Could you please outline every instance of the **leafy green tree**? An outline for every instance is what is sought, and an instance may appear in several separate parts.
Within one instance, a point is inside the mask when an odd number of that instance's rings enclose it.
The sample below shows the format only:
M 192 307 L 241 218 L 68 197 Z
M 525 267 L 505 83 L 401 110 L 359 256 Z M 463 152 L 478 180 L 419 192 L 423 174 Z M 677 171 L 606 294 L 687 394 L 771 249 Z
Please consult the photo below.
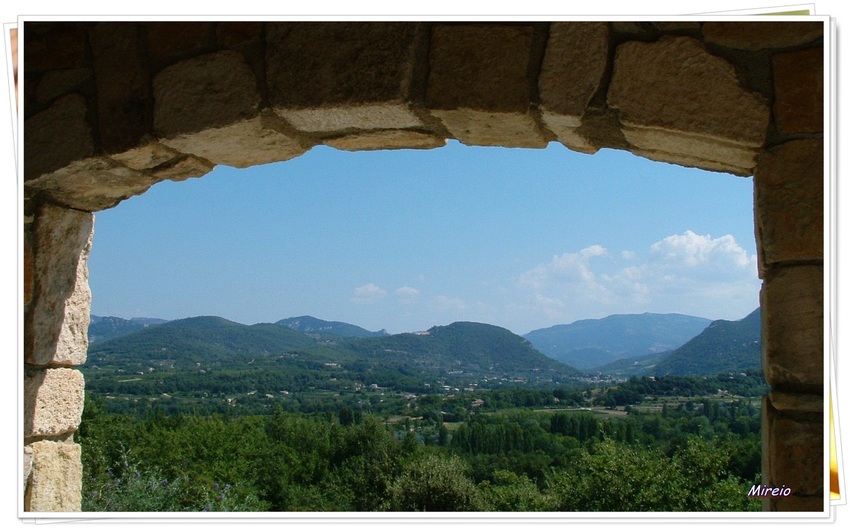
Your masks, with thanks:
M 453 456 L 446 457 L 434 454 L 428 454 L 414 460 L 406 466 L 402 473 L 388 489 L 387 509 L 393 511 L 480 511 L 484 509 L 484 502 L 480 492 L 466 474 L 467 468 L 460 458 Z

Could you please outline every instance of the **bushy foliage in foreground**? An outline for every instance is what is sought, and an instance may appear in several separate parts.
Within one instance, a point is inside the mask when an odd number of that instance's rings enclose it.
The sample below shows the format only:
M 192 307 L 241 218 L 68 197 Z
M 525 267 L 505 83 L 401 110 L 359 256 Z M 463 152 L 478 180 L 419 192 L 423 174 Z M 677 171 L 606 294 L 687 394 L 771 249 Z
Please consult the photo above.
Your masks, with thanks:
M 747 489 L 757 480 L 758 434 L 744 407 L 719 411 L 708 405 L 665 411 L 664 415 L 600 419 L 589 413 L 538 413 L 523 410 L 473 416 L 448 432 L 443 425 L 408 422 L 389 427 L 375 416 L 298 415 L 279 411 L 271 416 L 176 416 L 153 414 L 144 419 L 107 413 L 90 401 L 80 432 L 84 470 L 84 509 L 88 511 L 732 511 L 757 510 L 761 503 L 746 498 Z

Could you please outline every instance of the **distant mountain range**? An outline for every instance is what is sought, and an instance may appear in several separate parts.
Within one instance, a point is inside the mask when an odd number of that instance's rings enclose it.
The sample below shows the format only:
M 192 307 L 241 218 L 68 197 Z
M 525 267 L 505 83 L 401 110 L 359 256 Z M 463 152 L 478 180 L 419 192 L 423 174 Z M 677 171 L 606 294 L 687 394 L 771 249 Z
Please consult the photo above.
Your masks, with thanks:
M 541 354 L 526 340 L 503 328 L 480 323 L 460 322 L 434 327 L 424 332 L 389 335 L 367 331 L 353 325 L 323 321 L 312 318 L 297 318 L 276 323 L 244 325 L 218 317 L 203 316 L 150 325 L 111 339 L 95 340 L 89 347 L 89 369 L 119 368 L 129 371 L 142 371 L 149 367 L 157 369 L 194 368 L 198 366 L 223 368 L 237 364 L 242 365 L 254 359 L 287 358 L 292 365 L 307 362 L 337 365 L 343 372 L 396 371 L 429 380 L 444 376 L 487 378 L 518 378 L 539 381 L 581 376 L 579 371 Z M 99 318 L 92 326 L 106 324 L 121 326 L 108 318 Z M 297 321 L 307 332 L 291 328 L 287 322 Z M 374 334 L 366 337 L 349 337 L 344 334 L 363 333 Z
M 542 353 L 552 358 L 583 370 L 592 370 L 615 361 L 671 351 L 682 345 L 705 329 L 712 321 L 708 319 L 678 314 L 645 314 L 618 314 L 599 319 L 581 320 L 571 323 L 533 331 L 524 336 Z
M 168 362 L 172 365 L 221 364 L 253 358 L 289 356 L 353 366 L 360 370 L 400 369 L 415 375 L 432 376 L 450 373 L 463 376 L 487 374 L 535 378 L 584 376 L 588 373 L 620 377 L 652 375 L 705 375 L 728 372 L 737 372 L 760 368 L 760 313 L 758 309 L 740 321 L 711 320 L 678 314 L 651 314 L 615 315 L 537 330 L 521 337 L 503 328 L 481 323 L 458 322 L 421 332 L 390 335 L 383 330 L 374 332 L 352 324 L 306 316 L 283 319 L 274 323 L 244 325 L 218 317 L 206 316 L 170 321 L 147 318 L 126 319 L 92 316 L 89 332 L 89 364 L 123 365 L 134 369 L 148 362 Z

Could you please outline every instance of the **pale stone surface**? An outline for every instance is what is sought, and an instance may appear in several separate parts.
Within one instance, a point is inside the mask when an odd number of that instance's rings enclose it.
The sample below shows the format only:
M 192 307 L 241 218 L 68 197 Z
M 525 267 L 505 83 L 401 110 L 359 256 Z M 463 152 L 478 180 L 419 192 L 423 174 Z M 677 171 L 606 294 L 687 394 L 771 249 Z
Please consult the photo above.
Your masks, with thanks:
M 161 179 L 149 173 L 132 170 L 108 158 L 90 158 L 72 163 L 61 169 L 28 183 L 30 188 L 42 191 L 55 202 L 77 209 L 88 211 L 95 211 L 110 208 L 127 198 L 142 193 Z
M 35 512 L 77 512 L 81 511 L 82 489 L 81 447 L 76 444 L 47 441 L 39 441 L 30 445 L 33 451 L 33 466 L 30 484 L 25 499 L 25 510 Z
M 619 109 L 621 122 L 627 127 L 658 130 L 655 139 L 657 145 L 642 147 L 646 149 L 700 157 L 700 152 L 678 152 L 665 144 L 663 140 L 669 133 L 672 141 L 677 141 L 683 133 L 693 137 L 703 136 L 733 146 L 758 148 L 764 143 L 770 112 L 765 100 L 761 95 L 747 91 L 739 85 L 734 68 L 724 60 L 710 54 L 699 41 L 688 37 L 664 37 L 655 43 L 627 42 L 617 47 L 613 75 L 607 101 L 611 107 Z
M 23 453 L 23 484 L 25 490 L 32 473 L 33 459 L 33 448 L 30 446 L 24 446 Z
M 824 216 L 823 202 L 824 198 L 824 161 L 823 140 L 813 139 L 788 142 L 763 152 L 758 159 L 758 166 L 755 172 L 755 215 L 760 267 L 761 271 L 777 263 L 787 261 L 818 260 L 823 258 Z
M 771 48 L 782 48 L 795 46 L 813 41 L 823 36 L 823 24 L 819 22 L 778 22 L 765 20 L 757 22 L 707 22 L 703 24 L 702 32 L 707 42 L 738 49 L 747 50 L 757 50 Z
M 34 292 L 30 315 L 25 321 L 25 336 L 29 346 L 25 346 L 25 361 L 32 365 L 46 365 L 50 364 L 77 365 L 84 364 L 88 345 L 87 331 L 90 318 L 91 292 L 88 283 L 87 263 L 93 234 L 93 217 L 91 213 L 57 207 L 45 203 L 37 216 L 34 226 L 33 270 L 34 274 Z
M 257 116 L 260 96 L 254 74 L 240 53 L 233 51 L 221 51 L 186 60 L 171 66 L 157 74 L 153 82 L 155 104 L 154 109 L 154 129 L 161 137 L 172 138 L 180 134 L 204 131 L 216 127 L 224 127 Z
M 758 149 L 726 141 L 713 137 L 694 135 L 684 132 L 637 126 L 625 126 L 622 131 L 628 142 L 636 148 L 633 152 L 660 161 L 664 161 L 711 170 L 720 170 L 742 175 L 751 175 L 755 167 Z
M 226 165 L 241 168 L 262 164 L 287 160 L 299 156 L 307 150 L 298 140 L 288 136 L 273 127 L 266 127 L 266 121 L 262 116 L 219 128 L 211 128 L 192 134 L 181 135 L 171 139 L 161 140 L 164 144 L 176 150 L 194 155 L 217 165 Z
M 785 134 L 814 133 L 822 132 L 824 128 L 823 117 L 824 86 L 823 55 L 823 48 L 815 48 L 806 50 L 773 55 L 773 61 L 775 96 L 774 113 L 778 129 Z
M 767 439 L 766 454 L 768 472 L 764 479 L 767 485 L 774 487 L 784 485 L 791 488 L 794 494 L 805 496 L 820 495 L 823 491 L 823 472 L 824 464 L 823 441 L 823 425 L 820 419 L 805 420 L 792 418 L 778 412 L 769 405 L 765 405 L 763 409 L 765 416 L 763 421 L 765 428 L 763 435 Z
M 426 93 L 426 107 L 441 110 L 465 108 L 489 112 L 518 112 L 524 114 L 529 110 L 531 87 L 527 73 L 530 55 L 533 31 L 531 26 L 518 25 L 514 26 L 461 24 L 457 25 L 437 25 L 432 28 L 430 59 L 430 68 Z
M 447 140 L 430 134 L 407 130 L 383 130 L 356 134 L 325 140 L 325 144 L 338 149 L 350 151 L 396 149 L 429 149 L 445 146 Z
M 762 363 L 766 381 L 775 389 L 797 392 L 804 391 L 819 394 L 824 382 L 824 348 L 823 267 L 812 265 L 777 268 L 765 274 L 761 295 L 762 317 Z
M 123 152 L 111 155 L 110 157 L 115 160 L 134 170 L 141 171 L 155 168 L 180 156 L 180 153 L 173 150 L 158 142 L 151 142 Z
M 268 63 L 267 74 L 270 101 L 275 109 L 283 109 L 344 106 L 363 104 L 409 101 L 416 42 L 416 24 L 388 22 L 345 22 L 323 23 L 301 22 L 266 23 L 266 36 Z
M 401 129 L 422 126 L 421 122 L 411 110 L 404 104 L 387 103 L 389 104 L 380 104 L 319 108 L 295 109 L 278 109 L 277 113 L 288 121 L 296 129 L 307 132 L 332 132 L 350 129 Z
M 24 386 L 24 438 L 37 437 L 54 437 L 73 432 L 78 428 L 83 410 L 84 398 L 84 377 L 79 371 L 66 368 L 50 368 L 42 370 L 27 369 L 25 373 Z
M 24 167 L 25 181 L 65 166 L 71 162 L 91 155 L 95 149 L 91 128 L 86 120 L 86 103 L 81 95 L 72 94 L 56 100 L 49 108 L 24 121 Z
M 720 172 L 743 176 L 751 175 L 751 170 L 744 169 L 740 167 L 727 164 L 726 163 L 663 151 L 656 151 L 631 148 L 628 151 L 637 156 L 643 157 L 655 161 L 674 164 L 686 167 L 693 167 L 708 171 Z
M 440 119 L 455 139 L 467 145 L 537 148 L 544 148 L 547 143 L 533 118 L 528 114 L 495 113 L 464 108 L 454 110 L 432 110 L 432 114 Z

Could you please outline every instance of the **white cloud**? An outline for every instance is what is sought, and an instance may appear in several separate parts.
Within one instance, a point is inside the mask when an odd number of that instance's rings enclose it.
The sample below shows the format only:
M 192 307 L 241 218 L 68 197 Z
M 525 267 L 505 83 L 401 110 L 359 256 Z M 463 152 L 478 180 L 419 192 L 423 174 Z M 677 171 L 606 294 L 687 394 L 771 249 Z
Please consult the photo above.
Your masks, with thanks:
M 361 303 L 369 303 L 374 302 L 386 296 L 388 292 L 373 283 L 369 283 L 362 286 L 360 286 L 354 289 L 354 294 L 353 301 Z
M 530 286 L 534 289 L 543 289 L 554 282 L 560 283 L 589 284 L 595 283 L 595 274 L 591 271 L 589 262 L 592 257 L 607 255 L 607 250 L 599 244 L 582 249 L 577 253 L 566 253 L 553 257 L 551 261 L 526 272 L 520 276 L 520 283 Z
M 418 289 L 408 286 L 404 286 L 399 288 L 395 291 L 396 295 L 403 297 L 412 297 L 417 296 L 421 293 Z
M 757 306 L 760 283 L 757 276 L 757 260 L 755 255 L 749 255 L 730 234 L 716 238 L 689 231 L 669 236 L 651 245 L 643 258 L 636 251 L 622 251 L 621 256 L 629 260 L 631 265 L 617 269 L 609 269 L 614 262 L 609 259 L 596 259 L 609 254 L 604 247 L 595 244 L 576 253 L 564 253 L 523 273 L 518 280 L 520 287 L 528 292 L 526 300 L 532 310 L 551 319 L 570 320 L 577 318 L 602 316 L 614 313 L 632 313 L 641 311 L 678 312 L 709 317 L 731 317 L 736 314 L 744 314 Z M 607 265 L 605 273 L 599 270 Z

